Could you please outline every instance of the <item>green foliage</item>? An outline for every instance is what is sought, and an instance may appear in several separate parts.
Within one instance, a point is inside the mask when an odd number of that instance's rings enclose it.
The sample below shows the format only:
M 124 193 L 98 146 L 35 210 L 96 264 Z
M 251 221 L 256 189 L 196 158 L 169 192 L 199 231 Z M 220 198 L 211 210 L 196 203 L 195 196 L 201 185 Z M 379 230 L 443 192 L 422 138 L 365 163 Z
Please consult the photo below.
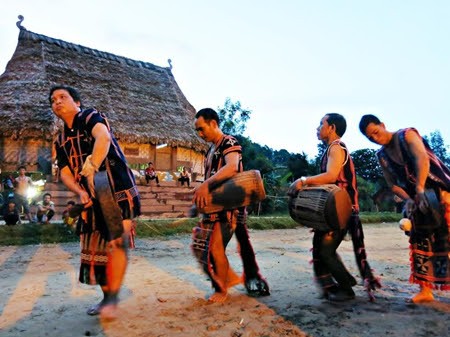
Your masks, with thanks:
M 361 222 L 364 224 L 369 223 L 388 223 L 397 222 L 402 218 L 402 214 L 401 213 L 391 212 L 361 212 L 360 215 Z
M 155 237 L 172 235 L 190 233 L 192 232 L 192 228 L 196 226 L 199 220 L 195 218 L 181 218 L 179 219 L 166 219 L 144 220 L 140 220 L 136 227 L 136 231 L 137 237 Z
M 78 237 L 74 233 L 73 229 L 61 223 L 39 224 L 30 224 L 26 223 L 26 224 L 11 226 L 0 226 L 0 245 L 22 245 L 54 243 L 69 242 L 78 241 Z
M 450 154 L 447 152 L 448 146 L 445 145 L 444 141 L 440 132 L 440 131 L 437 130 L 433 132 L 428 136 L 423 137 L 428 143 L 430 147 L 439 159 L 444 162 L 446 166 L 450 167 Z
M 251 110 L 247 110 L 242 107 L 240 101 L 232 102 L 230 98 L 226 98 L 223 108 L 218 107 L 218 113 L 220 120 L 220 127 L 222 131 L 226 134 L 237 136 L 238 135 L 242 135 L 246 128 L 246 124 L 249 119 L 251 114 Z
M 292 181 L 296 180 L 302 176 L 306 176 L 315 174 L 316 169 L 315 164 L 310 162 L 306 154 L 302 153 L 303 154 L 291 154 L 288 159 L 287 166 L 292 175 Z
M 265 148 L 261 147 L 258 143 L 253 143 L 250 139 L 243 136 L 236 136 L 237 140 L 238 140 L 242 147 L 242 151 L 243 163 L 245 170 L 250 170 L 255 169 L 260 171 L 262 175 L 272 171 L 273 169 L 273 163 L 270 159 L 270 156 L 264 154 L 271 151 L 267 151 L 267 147 Z
M 362 178 L 373 183 L 377 182 L 381 179 L 383 179 L 383 174 L 379 163 L 376 154 L 376 150 L 372 149 L 362 149 L 352 152 L 351 155 L 352 159 L 354 163 L 355 169 L 358 175 Z
M 314 159 L 312 163 L 318 170 L 320 167 L 322 157 L 325 152 L 327 148 L 327 144 L 321 141 L 317 144 L 318 153 Z
M 361 211 L 373 211 L 375 210 L 375 206 L 372 197 L 375 193 L 377 188 L 375 183 L 372 182 L 364 179 L 364 178 L 357 176 L 359 202 L 359 206 Z

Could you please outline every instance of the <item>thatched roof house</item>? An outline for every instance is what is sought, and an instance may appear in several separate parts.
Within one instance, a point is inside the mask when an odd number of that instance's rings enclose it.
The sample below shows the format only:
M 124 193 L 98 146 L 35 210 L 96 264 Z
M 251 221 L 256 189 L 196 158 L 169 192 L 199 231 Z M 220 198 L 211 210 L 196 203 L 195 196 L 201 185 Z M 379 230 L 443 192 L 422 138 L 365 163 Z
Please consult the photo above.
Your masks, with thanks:
M 23 17 L 17 24 L 20 30 L 17 47 L 4 72 L 0 77 L 0 160 L 4 166 L 19 164 L 35 165 L 39 169 L 48 170 L 48 166 L 51 162 L 52 144 L 59 123 L 51 111 L 48 100 L 48 93 L 51 86 L 57 84 L 72 85 L 80 91 L 84 106 L 94 106 L 108 116 L 116 136 L 121 144 L 130 163 L 143 163 L 154 161 L 165 169 L 174 169 L 178 163 L 188 163 L 205 149 L 205 144 L 195 133 L 192 122 L 196 111 L 180 90 L 169 67 L 161 67 L 49 37 L 26 30 L 21 24 Z M 159 143 L 168 145 L 161 156 L 159 164 L 156 147 Z M 183 149 L 181 156 L 176 149 Z

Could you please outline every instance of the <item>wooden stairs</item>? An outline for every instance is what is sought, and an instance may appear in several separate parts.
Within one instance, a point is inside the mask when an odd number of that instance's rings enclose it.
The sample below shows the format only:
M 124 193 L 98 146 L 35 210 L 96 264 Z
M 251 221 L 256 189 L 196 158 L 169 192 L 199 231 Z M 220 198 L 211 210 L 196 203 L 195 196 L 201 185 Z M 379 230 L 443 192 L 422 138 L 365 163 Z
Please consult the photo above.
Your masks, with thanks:
M 176 218 L 187 217 L 192 204 L 192 199 L 194 187 L 199 186 L 198 182 L 193 183 L 189 189 L 186 185 L 179 187 L 175 181 L 162 181 L 158 187 L 153 180 L 149 185 L 137 184 L 141 199 L 141 218 L 147 219 L 156 218 Z M 55 204 L 56 213 L 55 220 L 60 220 L 62 212 L 66 207 L 68 200 L 78 201 L 77 195 L 70 191 L 61 183 L 50 182 L 46 184 L 43 190 L 35 200 L 41 200 L 43 194 L 47 192 L 52 195 L 52 200 Z

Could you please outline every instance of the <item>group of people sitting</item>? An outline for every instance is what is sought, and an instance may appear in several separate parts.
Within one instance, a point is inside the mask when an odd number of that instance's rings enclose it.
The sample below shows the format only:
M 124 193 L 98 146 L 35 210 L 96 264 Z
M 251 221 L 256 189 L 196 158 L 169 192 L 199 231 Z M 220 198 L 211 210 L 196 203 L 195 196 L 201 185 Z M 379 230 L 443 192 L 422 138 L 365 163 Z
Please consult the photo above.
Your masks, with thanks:
M 152 162 L 148 162 L 148 166 L 145 170 L 145 174 L 146 184 L 150 184 L 150 181 L 155 180 L 158 187 L 160 186 L 159 178 Z M 185 165 L 182 170 L 178 179 L 178 183 L 179 181 L 182 187 L 186 183 L 187 187 L 190 187 L 191 177 L 189 170 Z
M 5 181 L 13 192 L 10 196 L 6 196 L 6 200 L 1 210 L 2 215 L 6 225 L 12 225 L 21 224 L 21 215 L 22 211 L 30 223 L 35 223 L 48 224 L 55 215 L 55 206 L 50 193 L 43 194 L 42 200 L 33 205 L 37 207 L 34 215 L 31 211 L 25 192 L 21 193 L 21 189 L 25 191 L 31 183 L 31 179 L 25 175 L 26 169 L 22 165 L 19 169 L 19 175 L 17 178 L 5 179 Z M 159 178 L 152 162 L 148 162 L 148 166 L 145 170 L 145 177 L 147 185 L 151 180 L 155 180 L 158 187 L 160 186 Z M 178 180 L 183 187 L 186 182 L 187 187 L 190 187 L 191 177 L 188 167 L 183 167 Z M 70 200 L 62 214 L 62 219 L 66 224 L 71 225 L 75 223 L 75 219 L 69 216 L 69 210 L 76 203 Z M 23 185 L 22 189 L 18 188 Z
M 32 223 L 49 224 L 52 219 L 56 214 L 54 202 L 51 199 L 52 197 L 50 193 L 45 193 L 42 198 L 42 200 L 36 203 L 36 221 L 29 221 Z M 20 215 L 21 211 L 17 205 L 14 198 L 9 198 L 2 208 L 2 215 L 6 225 L 12 225 L 21 224 L 21 220 Z M 70 216 L 70 210 L 75 204 L 74 200 L 69 200 L 66 207 L 62 213 L 62 219 L 64 223 L 71 226 L 76 223 L 76 218 Z

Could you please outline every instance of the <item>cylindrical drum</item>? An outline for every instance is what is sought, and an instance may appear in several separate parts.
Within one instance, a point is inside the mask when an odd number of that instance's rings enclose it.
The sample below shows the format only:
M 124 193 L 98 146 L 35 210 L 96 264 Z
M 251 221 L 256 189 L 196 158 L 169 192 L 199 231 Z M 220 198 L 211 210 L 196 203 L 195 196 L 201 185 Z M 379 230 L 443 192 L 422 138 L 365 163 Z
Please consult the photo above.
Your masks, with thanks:
M 207 201 L 207 206 L 197 211 L 204 214 L 215 213 L 223 210 L 234 209 L 240 207 L 249 205 L 263 200 L 266 196 L 262 179 L 259 170 L 250 170 L 238 173 L 231 178 L 225 181 L 221 184 L 215 187 L 211 192 Z
M 297 197 L 291 197 L 289 201 L 289 212 L 291 217 L 298 223 L 304 226 L 323 231 L 330 231 L 345 228 L 352 213 L 352 203 L 349 195 L 347 191 L 333 184 L 324 184 L 326 185 L 306 186 L 298 191 Z

